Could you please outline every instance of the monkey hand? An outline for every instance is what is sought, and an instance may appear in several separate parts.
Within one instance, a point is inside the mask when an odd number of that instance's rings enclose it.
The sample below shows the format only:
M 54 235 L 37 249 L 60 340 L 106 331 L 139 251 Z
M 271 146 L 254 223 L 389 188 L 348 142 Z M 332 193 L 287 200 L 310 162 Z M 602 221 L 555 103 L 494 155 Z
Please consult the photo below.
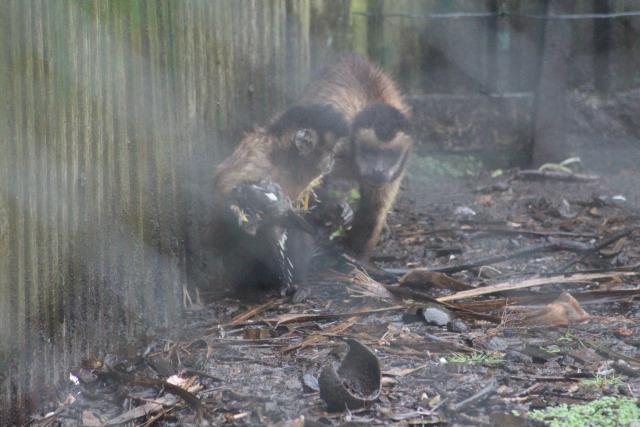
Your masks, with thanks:
M 239 186 L 234 189 L 227 201 L 229 212 L 236 221 L 239 227 L 249 234 L 254 235 L 259 227 L 266 221 L 272 221 L 281 217 L 287 212 L 291 210 L 291 202 L 285 194 L 279 184 L 268 181 L 264 181 L 256 184 L 244 184 Z
M 310 209 L 309 216 L 310 221 L 321 226 L 326 229 L 330 230 L 337 229 L 345 229 L 350 227 L 353 221 L 354 213 L 350 205 L 345 200 L 329 200 L 316 204 Z

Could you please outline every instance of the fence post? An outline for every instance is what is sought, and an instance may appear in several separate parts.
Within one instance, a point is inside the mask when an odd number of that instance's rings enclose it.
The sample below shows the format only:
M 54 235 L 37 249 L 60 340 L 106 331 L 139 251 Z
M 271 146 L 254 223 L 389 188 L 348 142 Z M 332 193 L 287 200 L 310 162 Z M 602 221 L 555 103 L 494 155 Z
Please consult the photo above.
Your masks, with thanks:
M 610 85 L 610 62 L 611 58 L 610 49 L 610 44 L 612 35 L 610 19 L 595 19 L 593 29 L 593 56 L 594 84 L 595 88 L 598 93 L 605 94 L 609 91 Z M 594 0 L 594 13 L 610 13 L 612 9 L 610 0 Z
M 384 11 L 384 0 L 369 0 L 367 11 L 369 15 L 367 18 L 367 46 L 368 56 L 374 60 L 374 62 L 385 65 L 384 50 L 384 29 L 383 21 L 384 17 L 382 15 Z
M 567 146 L 565 126 L 565 119 L 568 88 L 568 78 L 567 73 L 571 39 L 571 24 L 567 20 L 551 20 L 546 21 L 541 69 L 536 96 L 534 119 L 534 136 L 532 162 L 535 167 L 547 162 L 560 161 L 567 157 L 569 151 Z M 564 2 L 564 0 L 551 0 L 546 14 L 555 14 L 570 13 L 573 7 L 572 2 Z

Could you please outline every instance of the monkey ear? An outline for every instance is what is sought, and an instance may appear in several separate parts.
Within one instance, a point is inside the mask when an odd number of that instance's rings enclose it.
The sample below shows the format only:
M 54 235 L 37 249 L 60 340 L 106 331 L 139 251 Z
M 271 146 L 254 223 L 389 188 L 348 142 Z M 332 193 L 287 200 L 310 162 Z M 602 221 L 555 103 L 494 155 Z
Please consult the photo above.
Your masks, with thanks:
M 307 155 L 311 153 L 315 148 L 317 142 L 317 138 L 315 132 L 310 129 L 301 129 L 296 131 L 293 137 L 295 146 L 302 155 Z

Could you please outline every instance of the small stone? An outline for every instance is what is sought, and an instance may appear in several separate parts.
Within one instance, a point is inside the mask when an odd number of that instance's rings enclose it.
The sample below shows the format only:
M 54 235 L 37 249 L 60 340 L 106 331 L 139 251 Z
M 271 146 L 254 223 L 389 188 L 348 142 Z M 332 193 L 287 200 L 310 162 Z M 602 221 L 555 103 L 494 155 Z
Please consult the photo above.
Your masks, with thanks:
M 508 343 L 505 339 L 495 336 L 491 338 L 490 338 L 486 344 L 486 347 L 491 350 L 496 351 L 503 351 L 507 349 L 508 347 Z
M 505 355 L 505 359 L 508 361 L 514 362 L 518 363 L 529 364 L 533 363 L 533 360 L 529 355 L 522 353 L 518 351 L 508 351 Z
M 309 373 L 305 373 L 303 376 L 302 381 L 305 391 L 310 392 L 316 392 L 320 389 L 318 381 L 316 377 Z
M 428 305 L 422 309 L 422 315 L 426 323 L 430 325 L 441 326 L 445 326 L 450 322 L 452 317 L 449 311 L 445 308 L 435 304 L 433 305 Z
M 467 332 L 469 329 L 466 323 L 460 319 L 458 318 L 454 318 L 448 323 L 447 324 L 447 329 L 452 332 L 461 333 Z
M 623 360 L 617 360 L 613 365 L 616 371 L 624 375 L 635 378 L 636 377 L 640 377 L 640 369 L 632 367 L 629 363 Z
M 557 209 L 558 213 L 560 217 L 565 219 L 569 219 L 573 218 L 577 216 L 577 213 L 573 211 L 571 206 L 567 200 L 566 199 L 562 199 Z
M 454 216 L 459 220 L 467 220 L 476 216 L 476 212 L 472 209 L 466 206 L 458 206 L 454 211 Z

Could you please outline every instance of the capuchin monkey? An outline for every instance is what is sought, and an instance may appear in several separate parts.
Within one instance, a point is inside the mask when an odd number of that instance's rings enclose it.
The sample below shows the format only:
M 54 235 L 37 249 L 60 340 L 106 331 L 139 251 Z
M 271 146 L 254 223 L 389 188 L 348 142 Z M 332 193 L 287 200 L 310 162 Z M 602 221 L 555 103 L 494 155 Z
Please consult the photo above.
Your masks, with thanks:
M 346 232 L 345 241 L 348 250 L 355 256 L 363 260 L 368 259 L 379 240 L 388 213 L 395 201 L 413 144 L 409 122 L 411 111 L 392 79 L 380 69 L 361 56 L 353 54 L 345 57 L 323 71 L 319 77 L 310 83 L 301 99 L 301 105 L 311 105 L 316 103 L 329 104 L 345 117 L 350 126 L 350 135 L 347 143 L 336 148 L 336 164 L 329 177 L 335 179 L 345 179 L 357 182 L 360 190 L 360 200 L 353 217 L 351 228 Z
M 216 259 L 221 260 L 222 280 L 240 292 L 258 289 L 274 289 L 288 295 L 304 281 L 314 249 L 313 231 L 293 207 L 293 203 L 306 188 L 319 177 L 330 172 L 333 164 L 335 145 L 348 136 L 348 126 L 343 116 L 331 106 L 317 103 L 293 107 L 278 116 L 268 127 L 257 129 L 245 136 L 232 155 L 217 167 L 213 180 L 215 207 L 209 237 Z

